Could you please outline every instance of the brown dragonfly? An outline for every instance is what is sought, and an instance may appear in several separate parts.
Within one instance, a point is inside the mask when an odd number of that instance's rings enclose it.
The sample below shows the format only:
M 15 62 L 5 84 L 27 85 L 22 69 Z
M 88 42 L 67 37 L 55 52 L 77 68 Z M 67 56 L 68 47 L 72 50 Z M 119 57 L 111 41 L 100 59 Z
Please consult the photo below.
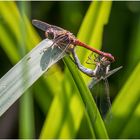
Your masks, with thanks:
M 39 20 L 32 20 L 33 25 L 42 30 L 45 31 L 45 36 L 50 39 L 53 40 L 53 43 L 58 45 L 61 49 L 61 45 L 64 44 L 68 47 L 71 45 L 76 46 L 81 46 L 85 48 L 102 56 L 106 57 L 109 61 L 114 62 L 115 60 L 113 56 L 109 53 L 104 52 L 96 49 L 84 43 L 79 40 L 70 32 L 64 29 L 57 26 L 51 25 L 47 23 L 43 22 Z

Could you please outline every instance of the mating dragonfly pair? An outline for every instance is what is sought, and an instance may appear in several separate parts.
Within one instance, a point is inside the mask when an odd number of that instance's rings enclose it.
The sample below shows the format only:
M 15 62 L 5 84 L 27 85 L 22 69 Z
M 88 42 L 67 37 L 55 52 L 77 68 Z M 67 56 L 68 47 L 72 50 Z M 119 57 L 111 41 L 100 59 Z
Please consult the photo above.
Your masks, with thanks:
M 122 66 L 117 68 L 113 70 L 110 70 L 110 64 L 115 61 L 114 57 L 109 53 L 103 52 L 87 45 L 79 40 L 70 32 L 66 30 L 56 26 L 37 20 L 34 20 L 32 21 L 33 25 L 42 30 L 45 31 L 45 36 L 53 41 L 53 45 L 51 46 L 55 46 L 61 49 L 64 45 L 65 47 L 64 51 L 66 52 L 70 52 L 72 55 L 75 63 L 80 71 L 91 77 L 93 77 L 93 79 L 88 87 L 91 88 L 97 83 L 101 80 L 103 79 L 107 86 L 107 78 L 122 68 Z M 77 46 L 81 46 L 89 50 L 98 54 L 100 56 L 94 60 L 96 66 L 94 70 L 85 67 L 81 64 L 77 55 L 76 56 L 75 47 Z M 109 93 L 106 94 L 109 96 Z M 108 86 L 107 87 L 108 89 Z

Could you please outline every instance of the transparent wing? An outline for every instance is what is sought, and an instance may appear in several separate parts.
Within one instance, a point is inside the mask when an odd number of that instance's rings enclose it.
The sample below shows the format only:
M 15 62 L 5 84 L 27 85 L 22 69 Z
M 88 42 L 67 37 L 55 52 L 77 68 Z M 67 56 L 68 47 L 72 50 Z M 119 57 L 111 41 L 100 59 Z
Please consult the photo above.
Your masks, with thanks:
M 108 72 L 107 76 L 104 78 L 108 78 L 110 76 L 115 73 L 122 68 L 124 67 L 122 66 L 119 67 L 114 69 Z
M 92 81 L 89 83 L 89 87 L 90 89 L 99 82 L 104 78 L 102 78 L 98 79 L 94 77 L 93 79 L 92 77 Z M 108 78 L 110 76 L 122 68 L 122 66 L 119 67 L 108 72 L 108 73 L 104 79 Z
M 48 24 L 48 23 L 43 22 L 39 20 L 32 20 L 32 24 L 36 27 L 44 31 L 48 30 L 49 28 L 53 28 L 55 30 L 62 31 L 65 30 L 61 28 L 53 25 Z
M 103 90 L 104 89 L 100 97 L 100 111 L 103 118 L 105 119 L 105 117 L 108 111 L 111 111 L 111 104 L 110 97 L 109 84 L 107 79 L 105 78 L 103 81 L 105 86 L 104 86 Z
M 110 111 L 109 114 L 110 118 L 112 118 L 111 108 L 111 104 L 109 92 L 109 84 L 107 78 L 122 68 L 122 66 L 119 67 L 108 72 L 108 74 L 103 78 L 98 79 L 95 77 L 94 76 L 91 82 L 90 81 L 89 87 L 92 93 L 92 89 L 94 93 L 97 94 L 96 91 L 96 87 L 95 85 L 102 80 L 104 81 L 104 85 L 105 85 L 104 87 L 103 84 L 100 83 L 100 84 L 97 85 L 103 85 L 100 87 L 100 90 L 102 91 L 98 92 L 98 96 L 100 96 L 96 99 L 96 103 L 98 107 L 102 117 L 104 118 L 102 119 L 105 119 L 107 112 Z
M 48 30 L 51 26 L 51 25 L 41 21 L 37 20 L 32 20 L 32 24 L 36 27 L 44 31 Z
M 41 59 L 40 63 L 42 70 L 43 70 L 47 69 L 45 68 L 48 67 L 49 64 L 58 62 L 60 59 L 64 57 L 70 44 L 70 43 L 65 44 L 61 44 L 53 43 L 50 47 L 42 49 L 40 53 L 43 53 L 42 59 Z M 49 59 L 49 56 L 52 55 L 53 59 Z M 48 61 L 45 60 L 48 59 Z M 48 53 L 49 51 L 49 55 Z

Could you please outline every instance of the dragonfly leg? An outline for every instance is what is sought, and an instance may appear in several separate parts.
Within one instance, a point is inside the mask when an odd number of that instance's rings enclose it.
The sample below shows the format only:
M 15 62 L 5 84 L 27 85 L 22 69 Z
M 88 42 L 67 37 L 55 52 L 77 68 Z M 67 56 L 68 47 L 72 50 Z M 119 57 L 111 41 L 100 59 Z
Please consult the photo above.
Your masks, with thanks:
M 89 62 L 89 60 L 92 61 L 92 59 L 93 51 L 88 57 L 88 59 L 86 61 L 87 64 L 93 64 L 93 62 Z
M 64 38 L 65 40 L 66 36 L 64 35 L 60 35 L 62 36 L 58 36 L 58 37 L 53 39 L 53 44 L 49 47 L 52 47 L 52 50 L 55 45 L 57 46 L 62 50 L 61 46 L 57 44 L 59 44 L 62 40 L 63 41 Z M 45 52 L 45 50 L 46 52 L 48 48 L 46 47 L 47 48 L 43 48 L 40 52 L 40 54 Z
M 68 49 L 71 43 L 71 42 L 68 38 L 67 36 L 63 36 L 63 38 L 60 40 L 64 41 L 67 41 L 67 43 L 61 42 L 59 39 L 59 42 L 57 42 L 57 47 L 62 51 L 58 57 L 58 58 L 62 56 L 60 55 L 63 55 L 63 53 L 67 53 L 67 49 Z M 65 46 L 64 47 L 64 48 L 63 50 L 61 45 Z
M 95 65 L 95 66 L 98 65 L 100 63 L 100 58 L 99 58 L 99 55 L 96 54 L 94 54 L 94 56 L 95 58 L 92 58 L 93 52 L 88 57 L 87 61 L 86 61 L 87 64 L 92 64 Z M 89 60 L 91 60 L 89 61 Z M 90 62 L 91 61 L 91 62 Z

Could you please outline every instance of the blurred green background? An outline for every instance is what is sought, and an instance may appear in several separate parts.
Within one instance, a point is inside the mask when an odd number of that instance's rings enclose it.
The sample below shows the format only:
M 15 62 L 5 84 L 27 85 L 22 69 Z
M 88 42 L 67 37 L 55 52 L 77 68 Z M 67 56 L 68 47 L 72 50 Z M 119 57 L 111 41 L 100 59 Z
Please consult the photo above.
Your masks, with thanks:
M 110 120 L 110 124 L 105 124 L 110 138 L 140 138 L 139 128 L 140 130 L 140 112 L 139 105 L 140 97 L 139 74 L 140 70 L 139 66 L 140 58 L 140 2 L 128 2 L 130 1 L 123 2 L 113 1 L 110 12 L 108 22 L 104 27 L 102 35 L 102 44 L 101 49 L 106 52 L 109 52 L 115 56 L 116 62 L 111 65 L 112 69 L 122 65 L 124 68 L 109 78 L 111 100 L 113 104 L 112 109 L 112 119 Z M 78 110 L 74 110 L 75 114 L 74 116 L 81 114 L 79 118 L 72 118 L 66 112 L 71 100 L 75 100 L 72 95 L 67 95 L 61 94 L 67 90 L 71 90 L 71 87 L 65 88 L 69 81 L 63 80 L 68 74 L 67 70 L 63 61 L 59 61 L 58 65 L 53 66 L 46 74 L 47 79 L 45 75 L 38 80 L 21 99 L 16 102 L 0 119 L 0 138 L 79 138 L 94 138 L 85 112 L 83 113 L 83 104 L 77 102 L 71 106 L 77 106 Z M 0 63 L 1 67 L 0 72 L 1 77 L 21 58 L 43 38 L 45 38 L 44 33 L 38 30 L 38 35 L 36 31 L 30 28 L 32 19 L 36 19 L 44 21 L 51 24 L 56 25 L 68 30 L 77 35 L 90 5 L 95 3 L 87 1 L 68 2 L 60 1 L 56 1 L 41 2 L 0 2 Z M 25 34 L 25 43 L 21 44 L 22 36 L 18 30 L 18 24 L 19 12 L 22 18 L 26 14 L 30 23 L 26 22 L 27 26 L 29 26 L 28 32 L 29 36 Z M 89 36 L 86 33 L 90 24 L 90 19 L 84 29 L 85 33 L 83 36 Z M 61 109 L 57 104 L 59 101 L 63 103 Z M 96 46 L 96 40 L 93 40 L 92 47 Z M 67 123 L 72 123 L 71 127 L 67 128 Z M 58 91 L 62 101 L 57 98 Z M 100 29 L 96 28 L 96 32 L 100 32 Z M 94 12 L 98 11 L 98 7 L 97 10 L 94 6 Z M 107 15 L 102 14 L 102 18 Z M 22 22 L 26 21 L 26 16 Z M 67 122 L 67 116 L 69 120 L 73 120 Z M 51 131 L 46 133 L 47 129 Z M 120 115 L 119 118 L 115 116 Z M 58 118 L 61 120 L 54 120 Z M 125 106 L 124 111 L 122 108 Z M 91 14 L 91 20 L 92 18 L 92 12 Z M 129 95 L 128 99 L 126 95 Z M 66 124 L 62 122 L 66 121 Z M 89 44 L 88 40 L 86 43 Z M 61 114 L 66 114 L 62 116 Z M 44 125 L 44 129 L 42 129 Z

